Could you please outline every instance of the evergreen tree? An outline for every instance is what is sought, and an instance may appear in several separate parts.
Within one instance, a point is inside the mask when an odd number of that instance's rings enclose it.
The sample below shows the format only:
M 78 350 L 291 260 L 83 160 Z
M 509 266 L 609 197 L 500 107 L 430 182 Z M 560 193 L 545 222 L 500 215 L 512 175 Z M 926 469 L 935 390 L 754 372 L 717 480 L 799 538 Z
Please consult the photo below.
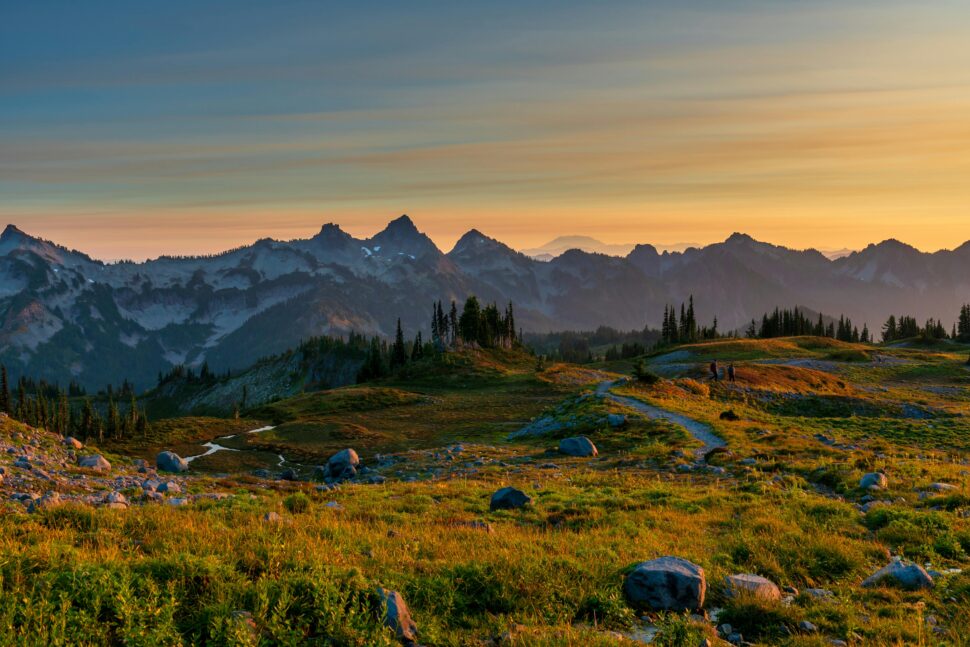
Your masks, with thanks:
M 459 333 L 459 320 L 456 303 L 452 300 L 448 318 L 448 327 L 450 331 L 449 336 L 449 343 L 454 343 L 458 337 Z
M 481 309 L 478 301 L 476 297 L 470 296 L 466 301 L 460 318 L 458 322 L 458 336 L 464 343 L 472 343 L 478 340 L 480 332 L 481 318 Z
M 10 394 L 7 369 L 5 365 L 0 365 L 0 412 L 10 415 L 12 413 L 10 399 Z
M 404 341 L 403 330 L 402 330 L 400 318 L 398 317 L 394 344 L 391 349 L 390 360 L 390 366 L 392 370 L 401 367 L 407 363 L 408 356 Z
M 418 361 L 422 359 L 424 350 L 423 345 L 421 332 L 417 331 L 415 339 L 412 348 L 411 357 L 411 361 L 414 362 Z

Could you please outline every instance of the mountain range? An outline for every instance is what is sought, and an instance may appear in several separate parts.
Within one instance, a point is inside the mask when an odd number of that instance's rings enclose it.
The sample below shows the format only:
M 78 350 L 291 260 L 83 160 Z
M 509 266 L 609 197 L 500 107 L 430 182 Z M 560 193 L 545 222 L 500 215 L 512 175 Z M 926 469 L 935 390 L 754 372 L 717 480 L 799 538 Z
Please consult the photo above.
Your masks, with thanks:
M 665 303 L 680 303 L 693 294 L 699 321 L 708 323 L 715 315 L 722 330 L 738 328 L 776 306 L 800 305 L 876 327 L 892 312 L 953 321 L 961 304 L 970 301 L 970 242 L 953 250 L 925 253 L 892 239 L 833 260 L 814 250 L 794 250 L 757 241 L 738 233 L 722 242 L 681 252 L 659 251 L 651 245 L 637 245 L 624 257 L 570 250 L 547 261 L 538 261 L 472 229 L 448 253 L 443 252 L 404 215 L 370 238 L 358 239 L 328 223 L 313 238 L 284 241 L 266 239 L 216 255 L 200 257 L 162 257 L 144 262 L 105 263 L 9 226 L 0 234 L 0 359 L 14 375 L 26 374 L 62 383 L 72 378 L 90 388 L 129 378 L 140 388 L 154 383 L 157 373 L 180 363 L 196 365 L 206 361 L 214 371 L 243 368 L 266 355 L 280 352 L 313 335 L 346 333 L 390 335 L 399 316 L 408 334 L 427 329 L 433 300 L 461 300 L 473 293 L 486 302 L 515 303 L 517 323 L 527 331 L 591 329 L 603 324 L 625 330 L 659 326 Z

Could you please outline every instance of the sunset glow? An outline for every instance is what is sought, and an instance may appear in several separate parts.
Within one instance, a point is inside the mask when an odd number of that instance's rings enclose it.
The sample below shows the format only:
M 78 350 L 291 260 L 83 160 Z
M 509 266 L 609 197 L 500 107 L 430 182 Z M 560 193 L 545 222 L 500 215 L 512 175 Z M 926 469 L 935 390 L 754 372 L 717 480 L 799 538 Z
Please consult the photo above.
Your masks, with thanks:
M 398 214 L 406 213 L 445 250 L 472 226 L 517 248 L 535 246 L 561 234 L 587 234 L 607 242 L 710 243 L 739 230 L 770 242 L 799 247 L 860 247 L 892 236 L 926 250 L 954 247 L 970 237 L 970 24 L 965 3 L 727 3 L 546 4 L 490 3 L 481 7 L 378 3 L 352 8 L 288 2 L 242 8 L 236 3 L 172 3 L 123 12 L 124 3 L 5 3 L 0 20 L 0 219 L 106 259 L 217 251 L 263 237 L 309 237 L 330 221 L 357 235 L 371 235 Z

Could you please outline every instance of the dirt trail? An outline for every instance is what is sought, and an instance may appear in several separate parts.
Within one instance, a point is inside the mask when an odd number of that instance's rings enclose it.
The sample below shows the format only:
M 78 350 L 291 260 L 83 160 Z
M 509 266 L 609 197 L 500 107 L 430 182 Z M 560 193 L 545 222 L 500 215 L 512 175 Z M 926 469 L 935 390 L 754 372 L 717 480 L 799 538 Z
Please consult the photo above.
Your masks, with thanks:
M 599 384 L 597 388 L 597 394 L 637 411 L 651 419 L 663 419 L 682 427 L 692 436 L 705 445 L 694 452 L 695 456 L 698 460 L 703 460 L 704 455 L 715 448 L 726 446 L 726 442 L 715 434 L 708 425 L 685 416 L 654 406 L 646 404 L 636 399 L 615 394 L 609 391 L 616 383 L 615 381 L 606 381 Z

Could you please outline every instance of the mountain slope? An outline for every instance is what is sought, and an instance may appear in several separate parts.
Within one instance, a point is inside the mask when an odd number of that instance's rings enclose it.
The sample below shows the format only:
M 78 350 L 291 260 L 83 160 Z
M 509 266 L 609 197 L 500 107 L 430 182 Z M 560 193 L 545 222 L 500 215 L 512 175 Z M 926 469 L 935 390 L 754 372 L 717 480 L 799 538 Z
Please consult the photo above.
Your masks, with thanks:
M 474 229 L 463 236 L 451 251 L 444 253 L 404 215 L 370 238 L 356 239 L 331 222 L 312 238 L 285 242 L 269 239 L 208 257 L 163 257 L 142 263 L 123 262 L 107 264 L 8 226 L 0 236 L 0 358 L 14 376 L 25 374 L 63 383 L 73 377 L 90 389 L 127 377 L 143 388 L 174 364 L 198 365 L 207 360 L 214 371 L 245 368 L 260 357 L 278 353 L 314 335 L 349 333 L 390 335 L 399 316 L 409 333 L 426 327 L 432 301 L 462 300 L 472 293 L 487 302 L 514 302 L 518 325 L 533 331 L 594 328 L 602 324 L 630 330 L 659 325 L 665 303 L 679 304 L 693 294 L 699 319 L 706 323 L 716 316 L 722 330 L 735 329 L 772 308 L 797 304 L 821 312 L 846 315 L 875 329 L 892 311 L 949 320 L 970 297 L 970 242 L 954 250 L 927 254 L 891 240 L 832 261 L 815 250 L 799 251 L 763 243 L 738 233 L 721 243 L 674 253 L 639 244 L 625 258 L 570 250 L 545 263 L 531 258 Z

